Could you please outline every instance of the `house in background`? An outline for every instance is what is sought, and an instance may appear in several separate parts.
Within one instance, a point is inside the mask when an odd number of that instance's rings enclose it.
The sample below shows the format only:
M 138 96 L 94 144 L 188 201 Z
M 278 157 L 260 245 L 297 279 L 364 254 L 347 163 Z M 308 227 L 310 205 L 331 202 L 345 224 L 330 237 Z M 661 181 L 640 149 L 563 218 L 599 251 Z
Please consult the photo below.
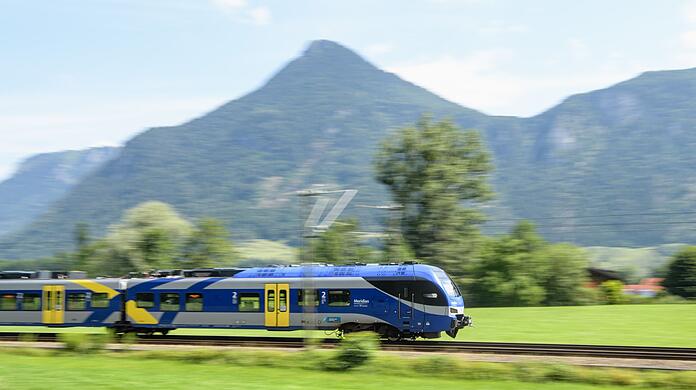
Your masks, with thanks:
M 653 297 L 665 289 L 661 284 L 664 279 L 662 278 L 645 278 L 640 281 L 640 284 L 629 285 L 625 285 L 623 291 L 625 294 L 636 295 L 646 297 Z
M 589 280 L 586 287 L 595 288 L 607 281 L 612 280 L 616 280 L 625 283 L 620 273 L 615 271 L 603 269 L 595 268 L 587 268 Z

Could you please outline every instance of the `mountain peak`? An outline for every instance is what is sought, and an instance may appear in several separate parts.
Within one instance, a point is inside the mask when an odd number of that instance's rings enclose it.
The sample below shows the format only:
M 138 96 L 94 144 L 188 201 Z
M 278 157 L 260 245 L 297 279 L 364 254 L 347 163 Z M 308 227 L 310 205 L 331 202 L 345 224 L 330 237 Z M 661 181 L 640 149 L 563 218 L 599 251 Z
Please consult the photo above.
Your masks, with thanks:
M 360 56 L 353 51 L 346 47 L 336 42 L 322 39 L 323 40 L 317 40 L 311 41 L 307 48 L 304 52 L 304 56 L 313 57 L 319 56 L 344 55 L 351 55 L 360 58 Z
M 302 54 L 294 61 L 290 63 L 288 67 L 298 63 L 307 66 L 326 69 L 331 69 L 334 71 L 342 72 L 359 70 L 366 71 L 375 71 L 382 72 L 377 67 L 367 61 L 356 52 L 336 42 L 328 40 L 316 40 L 311 42 Z
M 251 94 L 255 96 L 266 96 L 271 95 L 275 97 L 302 96 L 306 98 L 308 94 L 325 97 L 327 93 L 349 95 L 357 93 L 379 92 L 384 90 L 389 85 L 394 86 L 406 83 L 389 73 L 383 71 L 366 60 L 354 51 L 336 42 L 327 40 L 316 40 L 311 42 L 300 55 L 288 63 L 269 79 L 267 83 L 260 89 Z

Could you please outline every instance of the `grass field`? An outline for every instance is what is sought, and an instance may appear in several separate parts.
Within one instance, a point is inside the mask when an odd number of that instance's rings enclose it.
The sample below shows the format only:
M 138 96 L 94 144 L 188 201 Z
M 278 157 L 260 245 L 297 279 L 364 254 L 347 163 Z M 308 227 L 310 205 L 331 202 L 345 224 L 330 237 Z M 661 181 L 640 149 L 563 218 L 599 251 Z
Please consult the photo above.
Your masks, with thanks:
M 690 304 L 672 305 L 635 305 L 517 308 L 482 308 L 468 309 L 467 313 L 474 317 L 474 327 L 462 329 L 457 339 L 461 341 L 484 341 L 593 344 L 659 346 L 696 347 L 696 305 Z M 277 332 L 250 330 L 227 330 L 181 329 L 171 334 L 184 334 L 201 335 L 205 334 L 255 336 L 303 337 L 307 333 L 302 331 L 288 332 Z M 91 332 L 100 332 L 100 329 L 72 328 L 0 327 L 0 331 Z M 315 337 L 324 337 L 324 332 L 314 332 Z M 452 340 L 447 336 L 443 336 L 442 341 Z
M 486 308 L 470 309 L 466 312 L 474 318 L 474 327 L 461 330 L 457 339 L 464 341 L 531 342 L 546 343 L 599 344 L 655 346 L 696 347 L 696 304 L 676 304 L 674 305 L 621 305 L 521 308 Z
M 401 376 L 372 373 L 370 368 L 356 372 L 330 372 L 291 368 L 251 366 L 238 366 L 220 363 L 196 364 L 181 361 L 135 358 L 128 355 L 95 355 L 83 356 L 67 354 L 62 355 L 28 356 L 0 352 L 0 390 L 14 389 L 41 390 L 48 388 L 55 390 L 82 388 L 117 389 L 260 389 L 382 389 L 386 388 L 411 389 L 466 388 L 470 389 L 531 390 L 572 390 L 625 389 L 625 387 L 588 385 L 584 384 L 555 382 L 540 383 L 488 380 L 468 380 L 465 375 L 454 380 L 414 375 Z

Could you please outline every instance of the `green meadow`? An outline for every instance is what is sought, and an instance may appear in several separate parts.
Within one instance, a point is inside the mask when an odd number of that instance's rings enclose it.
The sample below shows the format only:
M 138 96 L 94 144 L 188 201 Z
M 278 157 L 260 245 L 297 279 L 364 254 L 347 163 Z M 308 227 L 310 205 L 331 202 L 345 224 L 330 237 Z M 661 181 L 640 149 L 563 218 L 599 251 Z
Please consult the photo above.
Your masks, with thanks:
M 306 352 L 211 352 L 207 351 L 111 352 L 80 353 L 26 349 L 0 351 L 0 389 L 42 390 L 49 387 L 53 390 L 82 388 L 95 389 L 278 389 L 412 389 L 464 388 L 471 389 L 530 390 L 586 390 L 638 388 L 660 389 L 665 387 L 683 389 L 690 388 L 696 381 L 694 373 L 641 371 L 620 369 L 588 368 L 554 365 L 527 365 L 508 363 L 469 363 L 450 358 L 412 358 L 378 357 L 369 364 L 349 370 L 323 369 L 317 366 L 320 356 Z
M 552 307 L 480 308 L 467 309 L 467 313 L 473 317 L 475 326 L 460 330 L 457 341 L 560 343 L 688 347 L 696 347 L 696 304 L 667 304 L 665 305 L 620 305 Z M 250 336 L 304 337 L 308 334 L 317 337 L 329 337 L 319 330 L 311 333 L 302 331 L 284 332 L 256 330 L 232 330 L 180 329 L 170 333 L 182 335 L 225 335 Z M 12 327 L 1 327 L 0 331 L 49 332 L 101 332 L 102 329 L 78 328 Z M 452 340 L 443 334 L 442 341 Z
M 696 304 L 666 304 L 664 305 L 616 305 L 555 307 L 481 308 L 468 309 L 467 313 L 473 317 L 475 327 L 462 329 L 456 340 L 465 341 L 555 343 L 609 345 L 696 347 Z

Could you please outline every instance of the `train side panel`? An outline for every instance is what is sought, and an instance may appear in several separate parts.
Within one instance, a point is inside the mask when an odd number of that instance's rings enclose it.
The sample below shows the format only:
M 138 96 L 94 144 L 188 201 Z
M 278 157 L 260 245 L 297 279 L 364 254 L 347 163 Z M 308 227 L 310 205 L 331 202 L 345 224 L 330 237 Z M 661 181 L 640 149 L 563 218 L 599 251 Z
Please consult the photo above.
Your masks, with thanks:
M 36 280 L 6 280 L 0 281 L 0 325 L 33 326 L 37 325 L 56 326 L 110 326 L 120 320 L 121 304 L 118 280 L 66 280 L 62 279 Z

